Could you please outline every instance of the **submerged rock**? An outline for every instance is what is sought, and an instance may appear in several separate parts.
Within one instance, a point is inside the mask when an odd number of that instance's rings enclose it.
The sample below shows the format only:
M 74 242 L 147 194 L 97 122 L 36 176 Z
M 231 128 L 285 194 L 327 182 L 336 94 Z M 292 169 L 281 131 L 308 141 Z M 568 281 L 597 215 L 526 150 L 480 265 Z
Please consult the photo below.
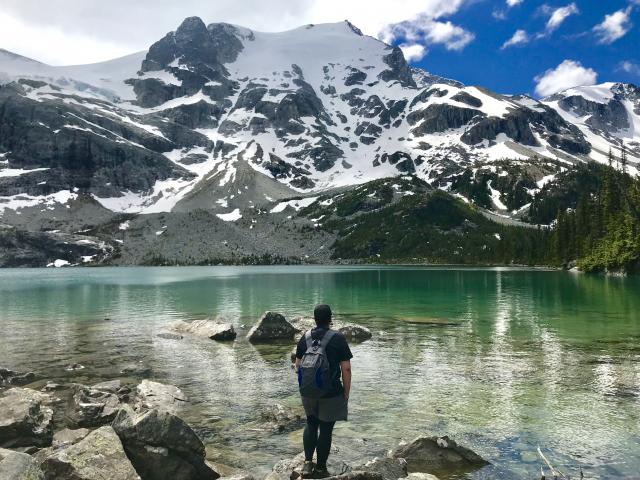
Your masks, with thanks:
M 114 419 L 120 407 L 120 399 L 116 394 L 106 390 L 93 387 L 88 387 L 78 384 L 66 417 L 69 423 L 75 427 L 96 427 L 108 424 Z
M 136 387 L 135 406 L 135 410 L 155 409 L 167 411 L 171 413 L 176 413 L 188 400 L 187 396 L 177 387 L 172 385 L 168 385 L 148 380 L 144 380 Z
M 43 447 L 50 445 L 53 437 L 52 424 L 53 410 L 47 406 L 52 400 L 48 394 L 29 389 L 16 387 L 5 392 L 0 398 L 0 447 L 10 448 L 36 446 Z
M 258 322 L 248 333 L 247 338 L 250 342 L 255 343 L 267 342 L 273 340 L 292 340 L 297 330 L 287 321 L 283 315 L 272 312 L 266 312 Z
M 174 332 L 191 334 L 208 338 L 213 340 L 222 341 L 228 341 L 236 339 L 237 334 L 232 324 L 228 323 L 223 323 L 212 320 L 196 320 L 191 322 L 179 321 L 171 324 L 169 328 Z
M 281 432 L 294 430 L 302 427 L 305 421 L 303 416 L 292 409 L 281 404 L 276 404 L 278 403 L 267 406 L 262 413 L 262 418 L 271 424 L 274 430 Z
M 368 328 L 353 324 L 347 324 L 338 328 L 338 331 L 344 335 L 348 341 L 358 342 L 362 342 L 372 338 L 372 333 Z
M 83 439 L 92 432 L 88 429 L 85 428 L 75 429 L 76 430 L 68 429 L 64 429 L 55 433 L 53 437 L 52 447 L 58 447 L 72 445 L 77 443 Z
M 43 472 L 40 470 L 38 462 L 28 454 L 20 453 L 10 450 L 0 449 L 0 479 L 7 480 L 42 480 L 44 476 Z
M 182 335 L 176 333 L 168 332 L 162 332 L 156 335 L 159 338 L 171 340 L 180 340 L 184 338 Z
M 19 386 L 28 384 L 33 382 L 36 380 L 36 376 L 34 372 L 21 373 L 13 371 L 9 369 L 4 368 L 0 368 L 0 386 L 8 385 L 12 385 Z
M 65 449 L 59 450 L 47 457 L 41 465 L 46 480 L 103 480 L 107 478 L 111 480 L 139 480 L 140 478 L 126 455 L 121 442 L 111 426 L 103 426 L 93 432 L 76 444 Z
M 188 424 L 178 417 L 168 412 L 154 409 L 143 413 L 136 413 L 130 406 L 124 406 L 118 414 L 112 425 L 122 442 L 129 458 L 137 471 L 143 479 L 164 480 L 215 480 L 220 476 L 205 463 L 205 448 L 202 442 Z
M 442 437 L 433 437 L 421 436 L 411 442 L 401 445 L 391 452 L 391 458 L 402 458 L 406 460 L 409 472 L 470 471 L 489 464 L 489 463 L 470 449 L 460 446 L 453 440 L 446 436 Z

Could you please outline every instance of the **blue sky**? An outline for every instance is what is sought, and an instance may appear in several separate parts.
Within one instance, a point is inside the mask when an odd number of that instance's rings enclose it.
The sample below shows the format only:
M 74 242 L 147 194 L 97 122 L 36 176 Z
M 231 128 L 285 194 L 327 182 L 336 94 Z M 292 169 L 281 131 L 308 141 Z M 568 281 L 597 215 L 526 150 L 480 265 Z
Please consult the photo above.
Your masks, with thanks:
M 1 0 L 0 5 L 0 47 L 55 65 L 67 65 L 102 61 L 142 50 L 178 26 L 185 17 L 198 15 L 206 22 L 227 22 L 263 31 L 283 31 L 311 23 L 339 22 L 348 19 L 367 34 L 395 44 L 401 44 L 414 63 L 436 74 L 456 79 L 470 85 L 480 85 L 501 93 L 527 93 L 534 96 L 544 96 L 572 86 L 610 81 L 621 81 L 640 84 L 640 0 L 268 0 L 180 0 L 109 0 Z
M 428 46 L 425 57 L 412 63 L 433 73 L 456 79 L 470 85 L 480 85 L 501 93 L 526 93 L 537 96 L 535 78 L 556 67 L 566 60 L 572 60 L 587 70 L 592 69 L 597 75 L 597 82 L 620 81 L 640 84 L 640 3 L 623 0 L 578 0 L 571 2 L 521 0 L 519 4 L 509 7 L 504 0 L 478 0 L 462 6 L 454 15 L 438 18 L 439 23 L 449 21 L 470 33 L 474 38 L 458 50 L 448 49 L 445 43 L 430 44 L 428 39 L 418 39 L 417 43 Z M 563 17 L 562 13 L 571 13 L 551 32 L 546 27 L 553 12 L 560 8 L 565 8 L 556 18 Z M 524 30 L 529 41 L 501 48 L 518 30 Z M 605 20 L 605 16 L 618 11 L 623 11 L 605 24 L 610 29 L 594 28 Z M 394 44 L 410 43 L 401 35 L 393 40 Z M 621 23 L 621 30 L 614 30 Z M 620 38 L 614 38 L 626 31 Z

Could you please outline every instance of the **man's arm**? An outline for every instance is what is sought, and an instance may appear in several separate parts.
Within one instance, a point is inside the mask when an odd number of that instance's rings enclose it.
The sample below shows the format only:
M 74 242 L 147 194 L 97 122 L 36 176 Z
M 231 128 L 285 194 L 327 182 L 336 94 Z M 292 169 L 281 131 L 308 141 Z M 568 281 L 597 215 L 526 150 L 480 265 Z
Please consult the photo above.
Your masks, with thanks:
M 296 357 L 294 367 L 295 372 L 297 372 L 299 370 L 301 363 L 301 358 Z
M 349 359 L 345 361 L 341 361 L 340 364 L 341 371 L 344 388 L 344 395 L 346 400 L 350 399 L 349 398 L 351 386 L 351 380 L 352 376 L 351 371 L 351 364 Z

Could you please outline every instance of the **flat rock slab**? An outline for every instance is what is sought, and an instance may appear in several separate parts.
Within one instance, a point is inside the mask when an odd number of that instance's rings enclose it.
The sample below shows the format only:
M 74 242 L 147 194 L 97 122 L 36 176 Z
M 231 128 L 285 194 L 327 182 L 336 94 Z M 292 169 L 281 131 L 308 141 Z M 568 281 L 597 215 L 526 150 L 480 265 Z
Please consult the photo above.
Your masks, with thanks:
M 284 316 L 278 313 L 270 312 L 266 312 L 261 318 L 247 334 L 247 339 L 252 343 L 257 343 L 268 342 L 276 340 L 292 340 L 296 334 L 296 330 L 294 326 L 287 322 Z
M 0 480 L 40 480 L 44 479 L 44 475 L 39 466 L 38 462 L 28 454 L 15 452 L 11 450 L 0 449 Z
M 136 410 L 155 409 L 164 410 L 173 413 L 178 412 L 188 401 L 188 397 L 178 387 L 144 379 L 136 388 L 135 403 Z
M 72 445 L 77 443 L 83 439 L 91 433 L 90 429 L 83 428 L 74 430 L 70 429 L 64 429 L 59 431 L 54 434 L 53 439 L 52 446 L 55 447 L 67 446 Z
M 194 320 L 196 321 L 189 322 L 181 321 L 175 322 L 169 326 L 169 329 L 175 332 L 195 335 L 219 341 L 230 341 L 235 339 L 237 335 L 233 325 L 229 323 L 225 323 L 213 320 Z
M 103 426 L 90 434 L 78 443 L 55 453 L 45 459 L 41 466 L 47 480 L 103 480 L 107 478 L 111 480 L 140 480 L 139 476 L 126 455 L 121 442 L 111 426 Z
M 32 446 L 45 447 L 50 445 L 53 437 L 52 424 L 53 410 L 47 406 L 53 400 L 48 394 L 25 388 L 12 388 L 0 396 L 0 447 L 8 448 L 27 447 Z
M 459 445 L 453 440 L 448 437 L 433 437 L 421 436 L 411 442 L 401 445 L 391 452 L 391 457 L 406 459 L 409 472 L 440 473 L 473 471 L 489 464 L 487 461 L 468 448 Z

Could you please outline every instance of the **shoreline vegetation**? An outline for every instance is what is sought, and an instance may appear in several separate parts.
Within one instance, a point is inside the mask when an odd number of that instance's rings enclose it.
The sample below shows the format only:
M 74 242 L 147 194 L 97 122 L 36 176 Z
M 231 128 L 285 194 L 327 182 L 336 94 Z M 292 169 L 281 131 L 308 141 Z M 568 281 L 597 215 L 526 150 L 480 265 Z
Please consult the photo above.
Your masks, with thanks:
M 180 388 L 149 379 L 146 371 L 122 371 L 120 377 L 94 384 L 80 383 L 57 384 L 32 372 L 20 373 L 0 367 L 0 478 L 16 480 L 95 480 L 103 478 L 106 471 L 113 480 L 214 480 L 220 478 L 232 480 L 258 480 L 250 464 L 240 468 L 218 463 L 214 448 L 205 447 L 197 425 L 190 426 L 181 416 L 191 401 Z M 410 441 L 391 447 L 386 455 L 363 459 L 357 464 L 346 464 L 336 452 L 330 457 L 329 468 L 332 480 L 432 480 L 458 478 L 485 468 L 497 468 L 472 450 L 445 436 L 434 436 L 426 433 Z M 253 344 L 287 342 L 293 345 L 313 323 L 313 319 L 298 318 L 289 323 L 281 314 L 266 312 L 248 332 L 245 340 Z M 155 335 L 167 341 L 188 341 L 193 337 L 220 342 L 233 342 L 237 335 L 232 325 L 215 320 L 201 320 L 192 322 L 176 321 Z M 302 429 L 304 417 L 289 406 L 270 402 L 260 414 L 265 434 L 278 435 Z M 303 453 L 278 461 L 264 480 L 302 480 Z M 365 342 L 372 337 L 371 330 L 359 325 L 337 323 L 333 326 L 353 343 Z M 541 471 L 557 472 L 539 449 Z M 69 369 L 82 370 L 84 366 L 74 363 Z M 131 382 L 138 373 L 141 380 Z

